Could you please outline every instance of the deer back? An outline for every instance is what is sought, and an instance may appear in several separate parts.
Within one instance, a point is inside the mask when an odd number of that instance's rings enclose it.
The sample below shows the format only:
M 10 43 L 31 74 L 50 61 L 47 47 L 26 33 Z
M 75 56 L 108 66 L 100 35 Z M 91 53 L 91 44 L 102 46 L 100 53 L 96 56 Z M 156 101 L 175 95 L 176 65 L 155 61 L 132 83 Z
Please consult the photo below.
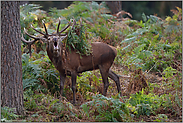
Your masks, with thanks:
M 92 52 L 91 51 L 90 55 L 82 55 L 82 56 L 73 49 L 70 52 L 68 49 L 65 51 L 61 50 L 60 55 L 59 57 L 54 57 L 53 52 L 48 50 L 47 49 L 48 55 L 55 66 L 59 71 L 63 71 L 67 69 L 68 72 L 74 71 L 78 73 L 95 69 L 98 69 L 98 65 L 106 64 L 112 65 L 113 62 L 116 55 L 116 49 L 104 43 L 100 42 L 95 42 L 91 44 Z M 63 48 L 61 45 L 61 49 Z

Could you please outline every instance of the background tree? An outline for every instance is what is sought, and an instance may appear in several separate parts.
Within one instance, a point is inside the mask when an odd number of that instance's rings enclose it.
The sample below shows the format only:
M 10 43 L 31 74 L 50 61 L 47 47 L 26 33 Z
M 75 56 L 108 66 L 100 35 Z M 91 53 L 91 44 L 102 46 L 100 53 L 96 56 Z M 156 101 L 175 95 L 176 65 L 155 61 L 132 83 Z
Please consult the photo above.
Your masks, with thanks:
M 16 110 L 15 112 L 19 114 L 23 114 L 24 113 L 23 106 L 23 97 L 22 76 L 22 71 L 21 50 L 21 42 L 20 38 L 21 36 L 20 21 L 19 2 L 11 1 L 2 1 L 1 4 L 1 107 L 2 107 L 6 106 L 11 108 L 15 108 Z
M 121 1 L 106 1 L 107 6 L 108 6 L 111 11 L 112 14 L 116 14 L 122 10 L 122 6 Z M 122 17 L 121 13 L 118 18 L 122 18 Z

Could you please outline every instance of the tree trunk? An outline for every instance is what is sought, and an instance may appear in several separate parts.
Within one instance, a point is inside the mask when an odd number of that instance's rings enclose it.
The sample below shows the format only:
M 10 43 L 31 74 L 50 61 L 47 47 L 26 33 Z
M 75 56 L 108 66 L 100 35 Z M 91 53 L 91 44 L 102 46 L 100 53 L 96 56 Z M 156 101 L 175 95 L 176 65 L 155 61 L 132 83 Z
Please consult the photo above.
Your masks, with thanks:
M 8 107 L 17 109 L 14 111 L 18 114 L 22 115 L 24 114 L 23 99 L 23 92 L 22 75 L 22 71 L 21 50 L 21 34 L 20 21 L 19 2 L 11 1 L 2 1 L 1 4 L 1 107 L 7 106 Z
M 107 6 L 108 6 L 112 13 L 112 14 L 116 14 L 122 10 L 122 8 L 121 1 L 106 1 Z M 122 17 L 121 13 L 120 16 L 117 18 L 122 18 Z

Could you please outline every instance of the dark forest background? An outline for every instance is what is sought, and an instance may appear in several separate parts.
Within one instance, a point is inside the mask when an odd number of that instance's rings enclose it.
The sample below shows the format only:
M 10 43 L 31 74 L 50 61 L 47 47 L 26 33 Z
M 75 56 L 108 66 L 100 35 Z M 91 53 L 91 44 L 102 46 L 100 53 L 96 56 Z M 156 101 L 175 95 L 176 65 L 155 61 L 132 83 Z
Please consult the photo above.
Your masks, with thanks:
M 142 13 L 145 13 L 147 15 L 151 15 L 158 14 L 156 15 L 162 18 L 165 18 L 167 16 L 172 16 L 172 12 L 170 10 L 175 8 L 175 6 L 182 8 L 182 1 L 121 1 L 121 9 L 132 14 L 134 20 L 139 20 L 143 19 L 141 18 Z M 57 7 L 55 8 L 59 9 L 63 9 L 69 6 L 73 1 L 29 1 L 25 2 L 22 2 L 22 4 L 25 3 L 34 4 L 38 4 L 42 6 L 42 9 L 48 12 L 49 8 Z M 100 3 L 100 1 L 97 2 Z

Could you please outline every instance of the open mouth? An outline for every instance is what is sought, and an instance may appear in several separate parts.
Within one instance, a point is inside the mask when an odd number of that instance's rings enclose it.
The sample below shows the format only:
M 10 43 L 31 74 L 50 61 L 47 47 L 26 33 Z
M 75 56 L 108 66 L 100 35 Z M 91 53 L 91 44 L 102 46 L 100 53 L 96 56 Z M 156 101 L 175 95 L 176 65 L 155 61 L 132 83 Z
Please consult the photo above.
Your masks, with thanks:
M 57 46 L 57 42 L 54 42 L 54 46 L 56 47 Z

